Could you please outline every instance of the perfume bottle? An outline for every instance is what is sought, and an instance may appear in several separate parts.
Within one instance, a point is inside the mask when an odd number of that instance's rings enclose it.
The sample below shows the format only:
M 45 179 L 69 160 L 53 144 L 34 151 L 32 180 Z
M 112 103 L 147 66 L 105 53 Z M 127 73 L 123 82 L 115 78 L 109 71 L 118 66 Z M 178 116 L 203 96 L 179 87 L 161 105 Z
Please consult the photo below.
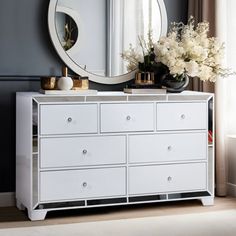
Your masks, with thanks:
M 63 67 L 62 70 L 62 78 L 61 76 L 58 80 L 58 84 L 57 82 L 58 89 L 63 90 L 71 90 L 73 86 L 73 82 L 72 78 L 68 76 L 68 69 L 67 67 Z

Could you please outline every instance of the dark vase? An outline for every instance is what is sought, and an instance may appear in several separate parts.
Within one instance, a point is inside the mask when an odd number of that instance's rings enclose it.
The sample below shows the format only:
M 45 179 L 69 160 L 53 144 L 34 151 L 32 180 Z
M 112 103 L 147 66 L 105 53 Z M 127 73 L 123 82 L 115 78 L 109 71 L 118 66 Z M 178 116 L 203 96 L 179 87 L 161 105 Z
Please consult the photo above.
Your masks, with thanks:
M 181 92 L 188 86 L 189 82 L 189 77 L 185 74 L 183 75 L 181 79 L 177 79 L 170 74 L 167 74 L 163 76 L 162 81 L 162 86 L 166 87 L 168 92 L 178 93 Z
M 169 73 L 169 71 L 168 67 L 163 64 L 160 62 L 156 62 L 152 64 L 152 68 L 151 69 L 154 73 L 154 77 L 155 85 L 160 88 L 162 87 L 162 81 L 165 75 Z

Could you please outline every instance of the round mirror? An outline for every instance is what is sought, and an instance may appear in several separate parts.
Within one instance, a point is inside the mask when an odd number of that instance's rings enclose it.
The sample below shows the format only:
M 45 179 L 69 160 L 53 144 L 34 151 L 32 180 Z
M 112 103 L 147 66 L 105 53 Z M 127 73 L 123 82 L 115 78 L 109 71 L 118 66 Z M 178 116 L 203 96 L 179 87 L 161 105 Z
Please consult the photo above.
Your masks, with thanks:
M 157 41 L 161 35 L 166 34 L 167 28 L 167 20 L 166 11 L 163 0 L 69 0 L 50 0 L 48 18 L 49 30 L 51 38 L 56 50 L 63 61 L 76 73 L 83 76 L 88 76 L 91 81 L 107 84 L 121 83 L 129 80 L 133 78 L 135 72 L 128 72 L 126 62 L 121 58 L 121 53 L 129 49 L 131 43 L 134 48 L 139 45 L 139 37 L 148 37 L 148 33 L 151 32 L 153 40 Z

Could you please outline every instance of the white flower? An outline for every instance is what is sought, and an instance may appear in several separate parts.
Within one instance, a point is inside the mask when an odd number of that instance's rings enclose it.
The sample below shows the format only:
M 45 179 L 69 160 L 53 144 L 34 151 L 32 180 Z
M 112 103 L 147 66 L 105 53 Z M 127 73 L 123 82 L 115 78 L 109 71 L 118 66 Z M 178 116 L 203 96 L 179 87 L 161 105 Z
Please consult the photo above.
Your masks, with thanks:
M 198 75 L 201 80 L 205 81 L 209 80 L 210 81 L 213 79 L 214 75 L 212 67 L 205 65 L 200 65 L 199 75 Z
M 144 60 L 142 55 L 138 49 L 137 48 L 133 48 L 132 44 L 130 44 L 129 50 L 124 51 L 121 55 L 122 58 L 128 62 L 127 66 L 127 70 L 130 71 L 137 69 L 138 65 L 139 62 L 143 62 L 143 60 Z
M 192 60 L 188 62 L 186 62 L 185 67 L 186 72 L 189 76 L 194 77 L 198 76 L 199 74 L 199 66 L 197 62 Z
M 171 74 L 175 75 L 177 74 L 179 75 L 184 73 L 185 71 L 185 64 L 183 60 L 179 59 L 178 61 L 177 59 L 174 65 L 175 66 L 170 66 L 169 69 Z

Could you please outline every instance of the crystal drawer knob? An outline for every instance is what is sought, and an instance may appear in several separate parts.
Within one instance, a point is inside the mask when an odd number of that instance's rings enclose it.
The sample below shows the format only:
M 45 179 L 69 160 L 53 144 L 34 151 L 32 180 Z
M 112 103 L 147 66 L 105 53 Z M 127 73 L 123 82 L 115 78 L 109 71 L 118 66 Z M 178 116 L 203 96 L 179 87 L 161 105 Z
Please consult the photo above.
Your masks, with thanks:
M 126 119 L 126 120 L 130 121 L 128 120 L 131 120 L 131 116 L 127 116 Z
M 168 182 L 172 181 L 172 177 L 170 176 L 167 178 Z
M 168 151 L 170 151 L 172 150 L 172 146 L 168 146 L 167 150 L 168 148 Z
M 72 122 L 72 118 L 70 117 L 66 120 L 70 123 Z
M 185 114 L 182 114 L 181 117 L 181 119 L 185 119 Z
M 82 185 L 84 188 L 87 187 L 87 183 L 85 181 Z
M 83 151 L 84 156 L 86 153 L 87 155 L 87 150 L 85 148 Z

